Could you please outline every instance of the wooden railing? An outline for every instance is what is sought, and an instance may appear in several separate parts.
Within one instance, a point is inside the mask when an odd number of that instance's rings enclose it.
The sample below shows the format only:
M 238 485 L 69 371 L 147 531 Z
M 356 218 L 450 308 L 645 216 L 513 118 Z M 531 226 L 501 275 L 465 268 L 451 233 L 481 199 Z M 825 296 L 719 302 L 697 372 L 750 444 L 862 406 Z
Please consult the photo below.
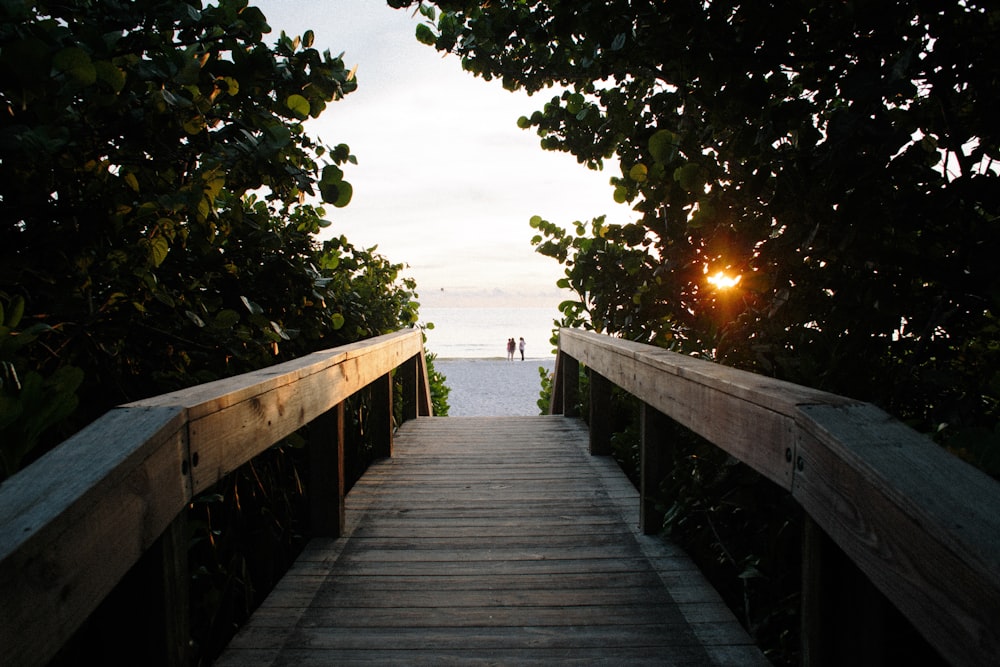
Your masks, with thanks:
M 612 382 L 642 401 L 641 488 L 641 519 L 646 532 L 657 532 L 663 524 L 651 493 L 664 475 L 663 419 L 667 417 L 694 431 L 791 493 L 817 528 L 827 535 L 946 660 L 955 665 L 994 665 L 1000 657 L 1000 484 L 871 405 L 644 345 L 579 330 L 561 329 L 551 412 L 575 415 L 580 364 L 589 370 L 591 452 L 597 454 L 610 453 L 610 434 L 607 404 Z M 803 648 L 804 664 L 822 664 L 830 642 L 849 638 L 823 638 L 825 617 L 815 549 L 804 539 Z
M 309 355 L 261 370 L 117 407 L 0 486 L 0 663 L 20 666 L 45 665 L 117 584 L 137 564 L 147 564 L 149 597 L 160 600 L 161 617 L 148 620 L 163 633 L 151 646 L 152 656 L 136 656 L 137 664 L 184 665 L 187 661 L 187 547 L 183 516 L 193 497 L 303 425 L 320 419 L 324 427 L 309 441 L 310 468 L 323 481 L 309 487 L 313 534 L 338 535 L 344 519 L 343 401 L 366 387 L 374 392 L 376 451 L 392 454 L 393 373 L 403 376 L 403 419 L 432 413 L 420 330 L 408 330 Z

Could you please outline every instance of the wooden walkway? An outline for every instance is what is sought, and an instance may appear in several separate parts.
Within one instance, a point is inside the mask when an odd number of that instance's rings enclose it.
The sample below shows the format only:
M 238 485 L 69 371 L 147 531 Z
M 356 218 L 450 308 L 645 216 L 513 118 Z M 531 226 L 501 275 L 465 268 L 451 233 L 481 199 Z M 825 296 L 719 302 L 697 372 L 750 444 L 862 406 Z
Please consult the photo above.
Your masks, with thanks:
M 313 540 L 298 562 L 217 662 L 217 667 L 280 665 L 556 665 L 769 665 L 685 555 L 674 546 L 638 532 L 638 499 L 635 490 L 611 459 L 588 455 L 586 426 L 574 419 L 541 416 L 420 418 L 405 423 L 395 438 L 394 456 L 373 466 L 349 494 L 346 537 L 335 540 Z

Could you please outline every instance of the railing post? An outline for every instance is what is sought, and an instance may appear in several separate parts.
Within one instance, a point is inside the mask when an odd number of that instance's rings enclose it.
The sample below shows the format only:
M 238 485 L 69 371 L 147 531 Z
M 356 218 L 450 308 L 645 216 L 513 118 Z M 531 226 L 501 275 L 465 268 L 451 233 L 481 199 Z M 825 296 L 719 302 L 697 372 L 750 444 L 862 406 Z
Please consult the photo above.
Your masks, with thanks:
M 670 464 L 670 444 L 665 442 L 664 435 L 669 426 L 669 418 L 661 412 L 643 402 L 640 411 L 640 526 L 643 534 L 656 534 L 662 530 L 664 514 L 657 506 L 658 486 L 668 473 Z
M 417 373 L 416 377 L 417 387 L 417 412 L 418 416 L 433 416 L 433 410 L 430 383 L 428 375 L 427 365 L 427 361 L 423 353 L 417 355 Z
M 589 383 L 589 447 L 591 455 L 608 455 L 612 454 L 611 439 L 613 430 L 612 426 L 611 411 L 612 384 L 609 380 L 592 369 L 588 369 Z
M 376 457 L 387 458 L 392 456 L 393 442 L 393 386 L 391 373 L 387 373 L 370 384 L 370 397 L 369 434 L 372 440 L 373 452 Z
M 96 636 L 114 639 L 97 643 L 95 659 L 106 664 L 141 664 L 153 667 L 186 667 L 190 662 L 190 621 L 187 512 L 185 507 L 94 611 L 90 618 L 91 626 L 64 646 L 67 656 L 74 654 L 74 642 L 81 642 L 83 655 L 92 653 L 86 646 Z M 61 664 L 58 656 L 52 664 Z
M 579 364 L 578 360 L 566 354 L 561 354 L 562 364 L 561 380 L 562 388 L 562 414 L 566 417 L 579 417 L 578 404 L 579 399 Z
M 550 415 L 562 414 L 563 408 L 563 383 L 561 375 L 565 354 L 558 350 L 556 357 L 553 373 L 552 392 L 550 399 L 549 412 Z
M 173 667 L 185 667 L 190 664 L 190 627 L 190 580 L 188 560 L 189 554 L 189 534 L 186 508 L 167 528 L 158 541 L 158 550 L 162 565 L 164 622 L 161 631 L 164 637 L 165 651 L 164 664 Z
M 345 470 L 344 453 L 345 431 L 345 405 L 343 401 L 310 423 L 307 448 L 309 461 L 308 488 L 311 533 L 316 536 L 341 537 L 345 522 Z
M 416 418 L 420 411 L 420 384 L 421 372 L 420 355 L 415 355 L 401 364 L 397 372 L 400 374 L 402 383 L 402 418 L 404 422 Z
M 873 667 L 889 663 L 885 654 L 886 641 L 886 615 L 888 603 L 860 571 L 812 519 L 806 515 L 803 526 L 801 624 L 802 667 L 822 667 L 848 664 L 863 667 Z M 931 651 L 928 646 L 927 657 L 930 665 Z

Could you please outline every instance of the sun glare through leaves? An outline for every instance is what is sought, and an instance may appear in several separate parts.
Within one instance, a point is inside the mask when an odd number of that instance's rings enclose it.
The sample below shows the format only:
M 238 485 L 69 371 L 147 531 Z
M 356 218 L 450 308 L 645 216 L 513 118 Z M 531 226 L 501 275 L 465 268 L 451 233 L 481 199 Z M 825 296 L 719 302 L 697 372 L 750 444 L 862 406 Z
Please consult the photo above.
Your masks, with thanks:
M 719 290 L 724 290 L 732 288 L 739 284 L 741 277 L 740 275 L 732 276 L 723 271 L 719 271 L 713 275 L 707 277 L 706 281 L 715 288 Z

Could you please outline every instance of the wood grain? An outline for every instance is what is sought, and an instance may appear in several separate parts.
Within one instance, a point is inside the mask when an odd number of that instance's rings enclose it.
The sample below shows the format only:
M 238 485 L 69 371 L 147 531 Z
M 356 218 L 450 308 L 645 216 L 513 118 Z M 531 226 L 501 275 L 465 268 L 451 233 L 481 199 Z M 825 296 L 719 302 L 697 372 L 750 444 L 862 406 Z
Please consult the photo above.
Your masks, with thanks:
M 802 442 L 798 449 L 803 464 L 796 474 L 793 495 L 814 520 L 950 662 L 965 665 L 993 665 L 1000 654 L 1000 484 L 972 468 L 871 405 L 848 406 L 802 406 Z
M 187 409 L 194 490 L 200 492 L 214 484 L 224 476 L 282 438 L 295 431 L 414 356 L 422 353 L 421 331 L 411 329 L 316 353 L 257 371 L 136 402 L 130 406 L 178 406 Z
M 0 486 L 0 651 L 3 663 L 21 666 L 44 665 L 174 520 L 196 494 L 288 434 L 321 415 L 359 389 L 388 374 L 405 361 L 423 353 L 421 331 L 411 329 L 314 354 L 251 373 L 132 403 L 112 410 Z M 427 389 L 426 377 L 418 383 Z
M 686 426 L 788 490 L 814 520 L 948 661 L 964 665 L 993 665 L 1000 651 L 1000 484 L 871 405 L 644 345 L 587 332 L 564 329 L 560 330 L 560 357 L 570 356 L 636 396 L 646 404 Z
M 183 508 L 190 497 L 190 482 L 184 471 L 187 459 L 183 411 L 175 408 L 121 408 L 112 411 L 0 485 L 0 635 L 0 653 L 5 664 L 22 665 L 43 664 L 74 631 Z
M 377 463 L 348 494 L 348 537 L 314 542 L 216 665 L 338 664 L 584 664 L 764 665 L 768 664 L 694 566 L 677 547 L 638 531 L 638 495 L 612 459 L 590 456 L 587 430 L 578 420 L 559 417 L 422 418 L 405 424 L 397 434 L 394 458 Z

